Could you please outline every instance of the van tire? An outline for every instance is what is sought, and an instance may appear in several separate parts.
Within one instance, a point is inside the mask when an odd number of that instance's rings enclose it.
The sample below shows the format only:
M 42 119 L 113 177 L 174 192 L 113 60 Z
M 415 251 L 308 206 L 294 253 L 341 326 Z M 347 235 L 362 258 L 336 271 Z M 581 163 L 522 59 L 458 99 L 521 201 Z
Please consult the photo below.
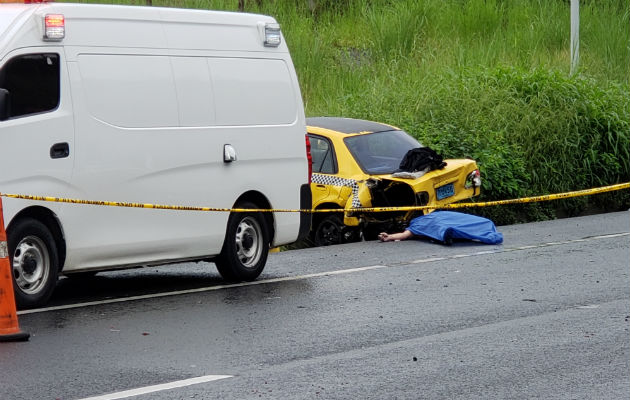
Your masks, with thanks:
M 9 227 L 7 234 L 10 264 L 12 272 L 14 290 L 17 308 L 22 309 L 37 307 L 46 303 L 52 294 L 58 280 L 59 260 L 55 240 L 49 229 L 42 223 L 34 219 L 26 218 L 17 221 Z
M 251 281 L 256 279 L 261 273 L 264 268 L 268 255 L 270 242 L 269 231 L 266 220 L 261 212 L 232 212 L 229 216 L 225 239 L 221 252 L 215 262 L 218 270 L 222 277 L 229 281 Z M 244 202 L 236 205 L 236 208 L 258 208 L 254 203 Z

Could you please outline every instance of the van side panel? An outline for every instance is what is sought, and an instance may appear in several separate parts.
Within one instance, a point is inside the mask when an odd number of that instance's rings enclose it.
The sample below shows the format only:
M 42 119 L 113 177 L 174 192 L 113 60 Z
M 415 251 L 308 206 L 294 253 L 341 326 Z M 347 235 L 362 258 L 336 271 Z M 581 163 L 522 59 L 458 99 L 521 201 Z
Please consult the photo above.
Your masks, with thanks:
M 51 11 L 66 13 L 65 8 L 90 11 L 69 11 L 67 46 L 87 46 L 99 41 L 107 46 L 116 47 L 117 53 L 138 53 L 140 49 L 156 54 L 170 56 L 178 95 L 180 126 L 204 128 L 217 138 L 220 149 L 214 148 L 207 150 L 215 154 L 222 151 L 223 144 L 238 144 L 237 151 L 238 161 L 221 169 L 234 191 L 231 206 L 241 194 L 250 191 L 258 191 L 266 197 L 274 208 L 299 208 L 300 200 L 299 185 L 309 180 L 304 146 L 305 124 L 303 106 L 296 74 L 284 38 L 278 48 L 263 47 L 264 23 L 276 23 L 273 18 L 261 15 L 214 12 L 202 12 L 195 10 L 151 8 L 159 13 L 159 28 L 144 25 L 143 31 L 137 31 L 137 20 L 146 24 L 155 23 L 155 16 L 147 14 L 147 7 L 124 7 L 50 4 Z M 195 62 L 185 61 L 186 66 L 182 67 L 177 58 L 201 57 L 209 59 L 258 59 L 282 61 L 288 70 L 288 76 L 283 77 L 282 86 L 290 81 L 291 101 L 277 99 L 275 105 L 265 100 L 249 103 L 247 108 L 256 110 L 257 106 L 266 107 L 267 114 L 295 108 L 295 116 L 290 123 L 275 125 L 220 125 L 216 108 L 219 103 L 213 77 L 209 96 L 199 92 L 186 99 L 185 93 L 194 93 L 185 88 L 197 84 L 184 82 L 179 67 L 196 69 Z M 300 225 L 299 214 L 277 212 L 274 216 L 276 234 L 274 245 L 295 241 Z M 92 31 L 100 24 L 108 23 L 114 18 L 119 21 L 118 29 L 127 33 L 113 41 L 105 39 Z M 91 11 L 101 8 L 124 8 L 124 18 L 110 10 L 105 13 Z M 225 123 L 237 122 L 232 111 L 228 110 L 225 116 Z M 237 85 L 245 88 L 246 95 L 255 95 L 252 89 L 236 80 Z M 218 198 L 214 196 L 200 204 L 219 204 Z M 71 34 L 70 23 L 77 34 Z M 209 111 L 204 114 L 203 109 L 206 105 Z M 256 148 L 250 152 L 249 145 Z M 227 187 L 223 185 L 221 190 L 226 191 Z M 271 88 L 271 97 L 275 88 Z M 247 118 L 243 110 L 243 118 Z
M 99 120 L 117 127 L 130 128 L 172 127 L 179 126 L 178 101 L 169 58 L 165 56 L 145 55 L 83 54 L 78 57 L 78 61 L 84 93 L 90 115 Z
M 216 106 L 217 125 L 286 125 L 295 123 L 297 118 L 295 98 L 287 67 L 283 60 L 256 59 L 244 58 L 208 58 L 209 64 L 212 75 L 213 87 L 217 99 Z
M 170 57 L 171 64 L 176 85 L 180 127 L 201 127 L 214 125 L 216 121 L 215 102 L 208 63 L 206 57 Z
M 221 141 L 207 136 L 198 129 L 183 129 L 176 127 L 152 127 L 153 123 L 141 113 L 117 120 L 121 114 L 113 113 L 111 121 L 99 119 L 90 107 L 96 102 L 125 102 L 116 95 L 117 90 L 103 91 L 101 85 L 92 85 L 92 74 L 84 72 L 94 67 L 91 63 L 94 58 L 80 55 L 77 63 L 68 63 L 72 81 L 72 90 L 76 103 L 77 148 L 76 165 L 72 180 L 75 187 L 80 188 L 79 198 L 160 204 L 200 206 L 208 204 L 208 198 L 230 207 L 234 194 L 216 192 L 216 180 L 222 176 L 222 152 L 210 150 L 222 146 Z M 67 269 L 115 266 L 217 254 L 222 246 L 227 214 L 109 207 L 75 207 L 67 217 L 67 221 L 83 221 L 68 224 L 66 228 L 67 241 L 74 244 L 68 252 Z M 172 94 L 156 99 L 151 96 L 154 92 L 141 90 L 129 95 L 137 102 L 145 102 L 139 109 L 149 109 L 153 103 L 157 109 L 170 100 L 173 110 L 162 123 L 177 125 L 178 111 L 174 85 Z M 131 55 L 98 55 L 99 61 L 106 66 L 115 66 L 123 56 L 128 68 L 143 68 L 143 61 L 132 67 L 133 61 L 145 58 Z M 107 81 L 108 71 L 99 70 L 97 76 Z M 154 80 L 153 85 L 168 86 L 168 81 Z M 131 128 L 115 125 L 113 122 L 135 126 Z M 86 58 L 90 60 L 84 69 L 83 62 Z M 115 88 L 118 82 L 109 82 Z M 104 119 L 111 115 L 101 114 Z

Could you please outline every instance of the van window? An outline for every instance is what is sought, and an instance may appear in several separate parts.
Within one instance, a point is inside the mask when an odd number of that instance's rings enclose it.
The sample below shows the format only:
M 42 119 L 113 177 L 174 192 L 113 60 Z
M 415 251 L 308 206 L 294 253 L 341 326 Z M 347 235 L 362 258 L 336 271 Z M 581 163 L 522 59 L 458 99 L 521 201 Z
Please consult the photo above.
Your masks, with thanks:
M 14 57 L 5 64 L 0 72 L 0 87 L 10 91 L 10 107 L 9 114 L 10 118 L 51 111 L 58 107 L 60 99 L 60 70 L 58 54 L 27 54 Z

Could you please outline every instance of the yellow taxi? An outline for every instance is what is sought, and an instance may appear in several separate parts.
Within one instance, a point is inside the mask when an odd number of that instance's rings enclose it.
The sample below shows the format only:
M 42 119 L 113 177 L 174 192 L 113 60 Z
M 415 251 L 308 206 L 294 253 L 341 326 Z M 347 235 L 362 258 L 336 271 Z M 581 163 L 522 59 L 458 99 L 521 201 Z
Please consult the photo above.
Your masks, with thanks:
M 410 219 L 422 213 L 421 211 L 402 211 L 368 212 L 354 210 L 363 207 L 384 207 L 444 205 L 479 195 L 481 183 L 480 173 L 475 161 L 468 159 L 439 159 L 418 171 L 409 166 L 410 155 L 419 150 L 431 150 L 423 147 L 418 141 L 402 130 L 386 124 L 364 120 L 330 117 L 307 118 L 307 136 L 310 149 L 312 203 L 313 209 L 339 209 L 338 213 L 314 213 L 310 237 L 317 246 L 336 244 L 364 239 L 373 240 L 380 231 L 401 231 Z

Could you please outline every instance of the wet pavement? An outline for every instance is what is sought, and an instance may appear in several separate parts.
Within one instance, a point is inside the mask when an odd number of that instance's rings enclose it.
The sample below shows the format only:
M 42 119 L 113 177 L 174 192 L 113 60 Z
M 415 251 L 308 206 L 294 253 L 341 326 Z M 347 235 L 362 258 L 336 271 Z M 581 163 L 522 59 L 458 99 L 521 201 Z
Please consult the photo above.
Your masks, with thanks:
M 103 273 L 90 278 L 62 280 L 48 310 L 19 312 L 20 327 L 32 334 L 30 342 L 0 345 L 0 399 L 80 399 L 211 375 L 225 375 L 230 377 L 132 396 L 99 398 L 165 399 L 332 398 L 466 399 L 477 398 L 627 398 L 630 394 L 630 264 L 630 213 L 625 212 L 498 228 L 506 239 L 499 247 L 460 242 L 448 247 L 422 240 L 388 243 L 366 242 L 272 254 L 260 280 L 247 285 L 226 285 L 210 263 L 185 264 Z

